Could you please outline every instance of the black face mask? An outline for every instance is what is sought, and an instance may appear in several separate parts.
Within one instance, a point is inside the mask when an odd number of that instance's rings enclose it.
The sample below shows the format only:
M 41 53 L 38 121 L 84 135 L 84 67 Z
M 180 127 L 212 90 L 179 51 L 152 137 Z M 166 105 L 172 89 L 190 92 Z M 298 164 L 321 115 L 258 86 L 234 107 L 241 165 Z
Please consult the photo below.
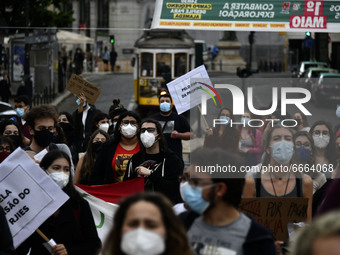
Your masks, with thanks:
M 19 147 L 21 141 L 21 137 L 18 135 L 11 135 L 8 137 L 12 140 L 15 147 L 15 148 Z
M 92 148 L 93 152 L 98 153 L 102 150 L 103 144 L 102 142 L 94 142 L 96 143 L 92 143 Z
M 301 125 L 302 122 L 301 119 L 295 119 L 295 120 L 297 123 L 297 125 Z
M 53 133 L 51 132 L 47 129 L 40 131 L 34 130 L 34 139 L 38 146 L 45 148 L 46 147 L 52 142 L 53 137 Z
M 59 125 L 63 130 L 66 136 L 67 135 L 72 135 L 72 134 L 74 130 L 73 126 L 69 123 L 66 123 L 63 122 L 59 123 Z
M 74 139 L 74 127 L 69 123 L 61 123 L 63 122 L 59 123 L 59 125 L 63 130 L 68 144 L 71 144 Z

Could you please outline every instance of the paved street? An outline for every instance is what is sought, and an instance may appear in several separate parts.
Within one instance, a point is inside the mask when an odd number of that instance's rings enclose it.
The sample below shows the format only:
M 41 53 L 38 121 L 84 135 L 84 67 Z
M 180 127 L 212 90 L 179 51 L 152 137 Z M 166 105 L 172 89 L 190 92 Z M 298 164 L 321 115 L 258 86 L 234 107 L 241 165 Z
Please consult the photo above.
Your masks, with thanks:
M 134 103 L 133 76 L 131 73 L 124 74 L 100 73 L 87 73 L 82 76 L 102 89 L 102 91 L 96 102 L 96 107 L 104 112 L 108 112 L 114 98 L 120 98 L 122 104 L 130 110 L 134 110 L 136 106 Z M 269 73 L 259 73 L 245 79 L 245 85 L 249 87 L 253 87 L 254 93 L 254 105 L 256 108 L 262 106 L 267 106 L 271 103 L 272 97 L 272 87 L 274 86 L 279 88 L 284 87 L 291 87 L 290 73 L 277 74 Z M 325 120 L 330 121 L 334 126 L 337 121 L 335 114 L 335 109 L 334 105 L 326 105 L 322 107 L 317 107 L 310 102 L 303 104 L 309 112 L 313 115 L 308 117 L 310 125 L 317 120 Z M 217 73 L 209 73 L 210 77 L 213 84 L 233 84 L 242 87 L 242 80 L 233 74 Z M 71 95 L 58 104 L 59 111 L 64 111 L 73 112 L 76 108 L 76 97 Z M 218 93 L 221 94 L 223 105 L 232 109 L 232 100 L 231 93 L 227 90 Z M 209 110 L 207 119 L 216 117 L 219 108 L 209 107 L 210 112 Z M 288 113 L 293 114 L 298 110 L 295 106 L 288 106 L 287 109 Z M 292 98 L 298 98 L 298 95 L 292 95 Z M 279 94 L 278 99 L 280 99 L 280 89 L 277 90 Z M 208 101 L 208 108 L 210 103 L 212 105 L 212 100 Z
M 133 110 L 134 106 L 133 102 L 134 102 L 133 98 L 134 94 L 133 89 L 133 78 L 132 74 L 122 74 L 102 73 L 98 74 L 94 73 L 87 73 L 82 75 L 85 79 L 98 86 L 102 89 L 101 93 L 96 102 L 96 107 L 104 112 L 108 112 L 109 109 L 112 104 L 113 99 L 119 98 L 121 102 L 124 106 L 130 110 Z M 71 113 L 75 110 L 77 106 L 75 102 L 77 97 L 70 95 L 58 105 L 58 111 L 67 111 Z

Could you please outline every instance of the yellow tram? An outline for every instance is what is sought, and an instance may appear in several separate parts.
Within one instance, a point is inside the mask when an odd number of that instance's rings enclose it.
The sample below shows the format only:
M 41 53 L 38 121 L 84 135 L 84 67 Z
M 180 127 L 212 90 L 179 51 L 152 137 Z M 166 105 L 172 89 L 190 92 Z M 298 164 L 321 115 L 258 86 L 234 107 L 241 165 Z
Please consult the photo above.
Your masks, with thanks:
M 195 45 L 194 41 L 185 31 L 157 30 L 151 30 L 144 33 L 142 37 L 135 42 L 134 85 L 135 100 L 142 115 L 147 115 L 153 108 L 158 107 L 158 96 L 161 91 L 167 88 L 166 84 L 172 80 L 177 78 L 195 68 Z

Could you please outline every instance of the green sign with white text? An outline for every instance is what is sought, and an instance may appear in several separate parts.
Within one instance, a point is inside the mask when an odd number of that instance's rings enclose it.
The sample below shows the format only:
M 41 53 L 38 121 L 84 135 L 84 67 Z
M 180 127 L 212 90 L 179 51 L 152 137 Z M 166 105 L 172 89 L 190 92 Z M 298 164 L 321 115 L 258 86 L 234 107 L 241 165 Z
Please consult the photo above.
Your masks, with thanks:
M 303 32 L 307 30 L 311 30 L 315 32 L 340 32 L 340 1 L 305 0 L 301 1 L 284 1 L 280 0 L 268 1 L 260 0 L 249 1 L 235 0 L 231 1 L 223 0 L 157 0 L 156 5 L 152 28 L 185 29 L 213 30 L 276 31 L 290 31 Z

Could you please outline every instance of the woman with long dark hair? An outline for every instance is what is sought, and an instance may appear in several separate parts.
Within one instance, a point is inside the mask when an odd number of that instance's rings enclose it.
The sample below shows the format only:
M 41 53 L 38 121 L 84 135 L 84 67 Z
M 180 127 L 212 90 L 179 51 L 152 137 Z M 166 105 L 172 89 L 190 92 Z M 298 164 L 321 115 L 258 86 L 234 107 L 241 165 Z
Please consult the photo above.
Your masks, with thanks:
M 140 144 L 137 137 L 137 133 L 140 123 L 140 119 L 138 115 L 130 110 L 121 114 L 117 122 L 116 128 L 114 132 L 114 138 L 107 143 L 100 154 L 99 154 L 95 163 L 93 172 L 90 183 L 93 185 L 109 184 L 123 181 L 124 176 L 127 166 L 129 160 L 134 154 L 138 152 L 140 148 Z
M 134 255 L 138 254 L 159 255 L 192 255 L 185 230 L 181 222 L 174 212 L 169 201 L 159 194 L 153 193 L 141 193 L 125 199 L 120 205 L 115 214 L 113 227 L 109 233 L 103 251 L 105 255 Z
M 151 119 L 144 119 L 141 123 L 140 128 L 138 133 L 138 137 L 141 143 L 141 148 L 139 152 L 132 156 L 129 162 L 124 178 L 126 180 L 143 176 L 146 184 L 144 186 L 146 191 L 154 191 L 159 192 L 166 196 L 174 204 L 181 202 L 179 191 L 179 177 L 182 175 L 184 166 L 182 159 L 177 156 L 177 154 L 172 151 L 167 149 L 166 145 L 166 141 L 163 135 L 161 125 L 157 120 Z
M 95 162 L 98 155 L 100 153 L 102 149 L 104 144 L 109 140 L 109 136 L 105 131 L 98 129 L 92 135 L 88 144 L 87 150 L 86 151 L 84 155 L 80 158 L 78 163 L 76 169 L 74 180 L 74 184 L 78 184 L 89 185 L 90 183 L 92 173 Z
M 70 254 L 83 254 L 94 255 L 98 254 L 101 246 L 101 242 L 98 236 L 91 210 L 87 201 L 81 197 L 74 187 L 70 170 L 71 164 L 70 159 L 65 152 L 58 150 L 52 150 L 47 153 L 40 162 L 40 166 L 59 187 L 70 197 L 68 201 L 43 223 L 39 228 L 45 235 L 54 240 L 57 244 L 52 247 L 52 253 L 57 255 Z M 17 254 L 27 254 L 30 248 L 30 255 L 43 255 L 52 254 L 43 246 L 44 239 L 35 232 L 17 249 Z

